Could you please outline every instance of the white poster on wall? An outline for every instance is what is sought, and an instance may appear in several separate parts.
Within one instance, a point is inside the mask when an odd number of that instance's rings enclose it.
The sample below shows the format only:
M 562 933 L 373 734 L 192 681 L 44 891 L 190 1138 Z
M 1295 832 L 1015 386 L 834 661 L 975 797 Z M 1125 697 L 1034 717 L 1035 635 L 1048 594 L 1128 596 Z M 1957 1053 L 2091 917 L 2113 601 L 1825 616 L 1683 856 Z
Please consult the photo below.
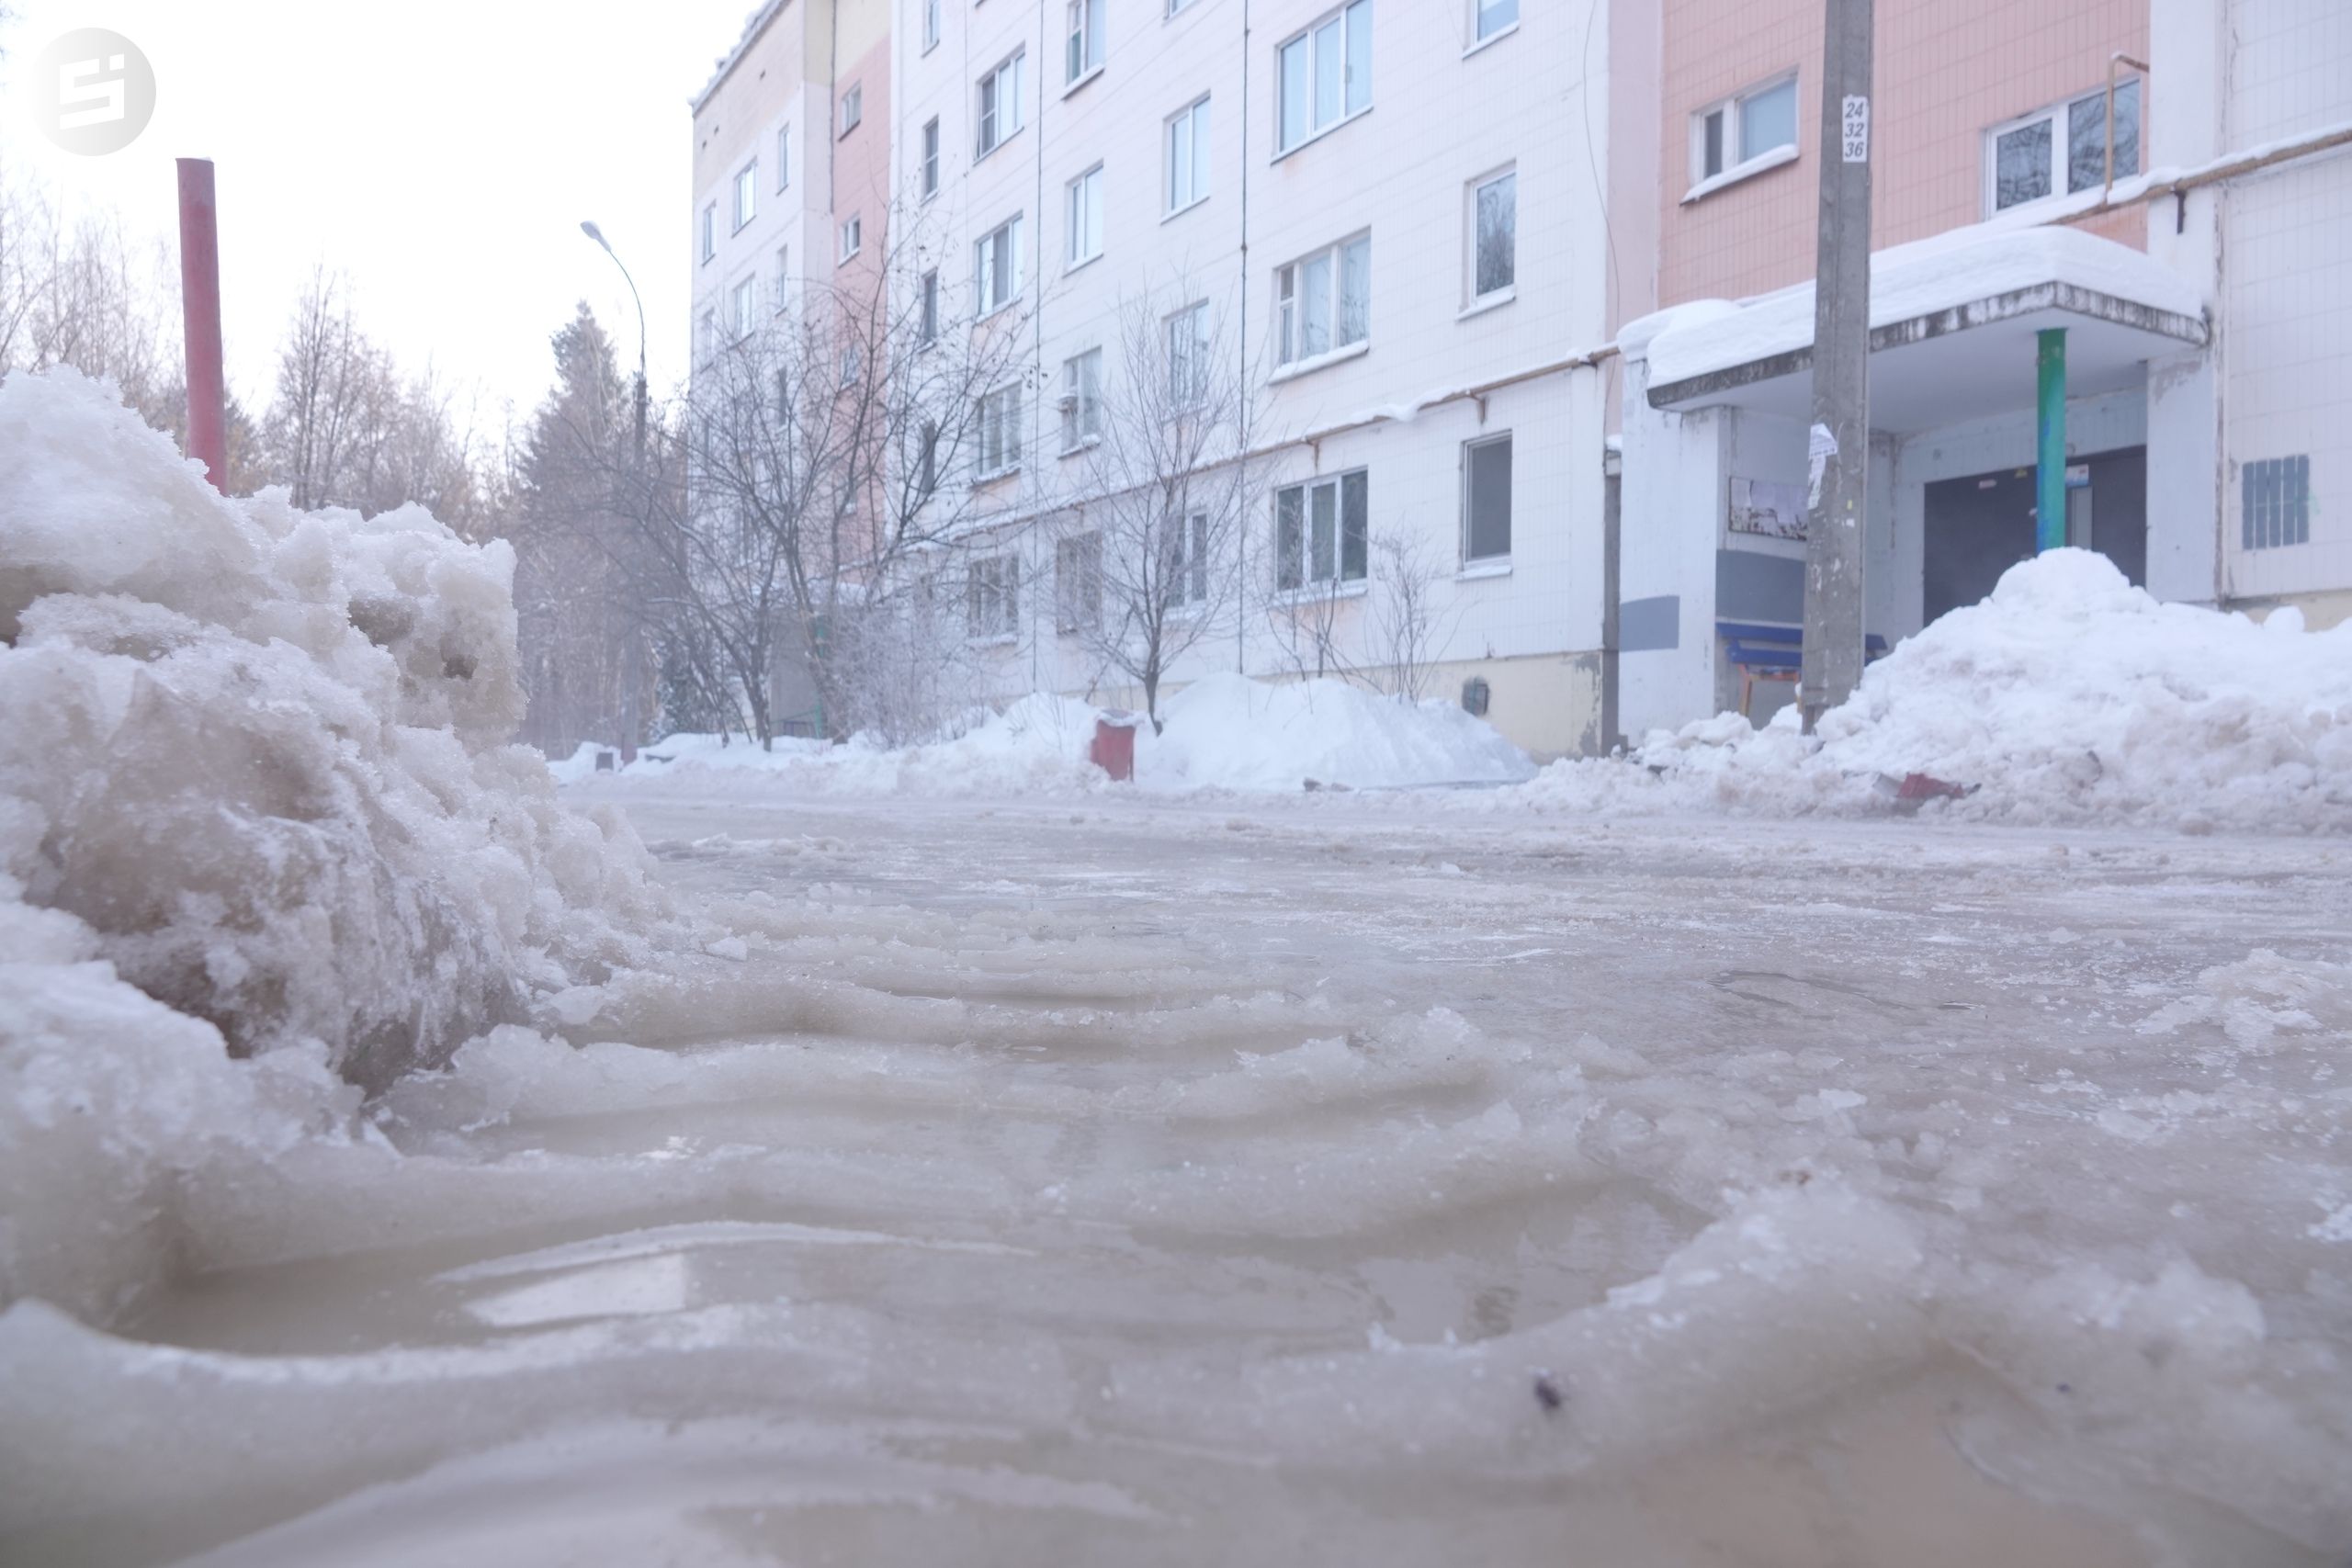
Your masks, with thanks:
M 1729 524 L 1730 532 L 1779 539 L 1803 541 L 1806 536 L 1806 497 L 1804 486 L 1735 477 L 1731 481 Z

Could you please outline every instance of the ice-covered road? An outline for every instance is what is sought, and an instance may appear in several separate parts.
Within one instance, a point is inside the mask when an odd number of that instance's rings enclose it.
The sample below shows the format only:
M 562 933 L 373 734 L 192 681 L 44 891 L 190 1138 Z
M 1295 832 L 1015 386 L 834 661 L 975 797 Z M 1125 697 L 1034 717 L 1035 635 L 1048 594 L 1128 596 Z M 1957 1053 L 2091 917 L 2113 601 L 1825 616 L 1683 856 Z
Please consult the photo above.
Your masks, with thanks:
M 1863 824 L 1563 820 L 1360 798 L 1211 805 L 697 800 L 685 780 L 628 804 L 680 894 L 739 934 L 689 966 L 565 999 L 573 1050 L 514 1030 L 380 1102 L 385 1147 L 301 1151 L 183 1204 L 184 1282 L 113 1335 L 18 1312 L 19 1400 L 80 1414 L 0 1446 L 0 1495 L 25 1562 L 395 1563 L 933 1563 L 2341 1564 L 2352 1529 L 2352 848 L 2342 843 Z

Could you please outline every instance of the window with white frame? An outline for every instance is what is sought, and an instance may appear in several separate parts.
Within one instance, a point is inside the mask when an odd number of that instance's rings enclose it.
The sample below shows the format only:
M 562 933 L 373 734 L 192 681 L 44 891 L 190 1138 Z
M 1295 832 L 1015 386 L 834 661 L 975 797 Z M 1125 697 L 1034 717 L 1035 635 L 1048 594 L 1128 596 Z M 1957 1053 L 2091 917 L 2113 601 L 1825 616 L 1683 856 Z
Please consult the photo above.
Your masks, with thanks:
M 1370 238 L 1365 233 L 1322 250 L 1276 270 L 1276 316 L 1278 363 L 1286 366 L 1309 360 L 1368 340 Z
M 922 135 L 922 160 L 920 184 L 922 200 L 929 200 L 937 195 L 940 184 L 941 127 L 936 116 L 923 125 Z
M 1056 618 L 1057 634 L 1069 635 L 1093 630 L 1101 625 L 1102 575 L 1102 543 L 1100 532 L 1090 532 L 1060 538 L 1056 545 Z
M 1368 564 L 1368 471 L 1359 469 L 1279 489 L 1275 494 L 1275 565 L 1277 588 L 1285 591 L 1364 581 Z
M 1208 193 L 1209 164 L 1209 97 L 1204 96 L 1167 121 L 1168 213 L 1175 213 L 1204 198 Z
M 731 289 L 729 299 L 729 325 L 732 336 L 740 340 L 752 330 L 755 320 L 757 288 L 755 277 L 746 276 L 738 281 Z
M 1196 510 L 1180 520 L 1171 520 L 1168 525 L 1162 588 L 1165 603 L 1170 606 L 1205 604 L 1209 594 L 1209 514 Z
M 1472 304 L 1507 298 L 1515 288 L 1516 226 L 1516 170 L 1508 170 L 1471 183 L 1467 214 L 1468 291 Z
M 943 0 L 922 0 L 922 49 L 925 54 L 937 46 L 941 39 Z
M 1989 214 L 2064 193 L 2074 194 L 2103 186 L 2108 178 L 2109 95 L 2104 88 L 1993 129 L 1986 136 L 1986 209 Z M 2138 174 L 2140 164 L 2141 84 L 2135 79 L 2119 83 L 2113 96 L 2113 175 L 2117 180 Z
M 920 276 L 918 307 L 919 342 L 928 344 L 935 340 L 939 333 L 940 300 L 938 274 L 936 269 L 928 269 Z
M 863 373 L 864 360 L 862 345 L 853 341 L 844 344 L 840 356 L 840 379 L 842 386 L 846 387 L 856 384 Z
M 1066 206 L 1068 236 L 1066 264 L 1072 268 L 1101 256 L 1102 247 L 1102 193 L 1103 167 L 1099 164 L 1069 183 Z
M 1207 301 L 1199 301 L 1175 312 L 1167 319 L 1168 391 L 1171 407 L 1180 409 L 1195 407 L 1206 399 L 1210 371 L 1211 331 Z
M 772 287 L 773 310 L 780 314 L 786 309 L 788 298 L 789 270 L 789 246 L 780 246 L 775 253 L 775 274 Z
M 1277 152 L 1286 152 L 1371 106 L 1373 0 L 1354 0 L 1282 45 L 1277 51 Z
M 714 259 L 717 252 L 716 240 L 716 220 L 717 206 L 715 202 L 706 206 L 702 215 L 700 229 L 700 259 L 706 264 Z
M 974 316 L 982 318 L 1010 304 L 1023 289 L 1022 218 L 1016 216 L 978 239 L 974 245 Z
M 992 70 L 979 81 L 976 157 L 985 157 L 1022 128 L 1023 110 L 1023 82 L 1025 74 L 1025 51 L 1019 51 Z
M 974 459 L 976 477 L 986 480 L 1018 469 L 1022 456 L 1022 392 L 1017 381 L 982 395 L 978 401 Z
M 1063 388 L 1059 401 L 1063 454 L 1073 454 L 1100 438 L 1102 423 L 1102 350 L 1097 347 L 1066 360 L 1063 372 Z
M 1187 8 L 1193 0 L 1166 0 L 1166 15 L 1171 17 Z
M 789 175 L 790 126 L 778 129 L 776 139 L 775 159 L 777 169 L 777 191 L 782 192 L 789 187 Z
M 862 215 L 853 215 L 840 226 L 840 259 L 846 261 L 857 255 L 862 248 Z
M 1066 84 L 1075 84 L 1103 65 L 1106 47 L 1105 28 L 1107 0 L 1068 0 L 1066 37 Z
M 839 111 L 840 133 L 845 135 L 862 122 L 862 84 L 854 84 L 842 95 Z
M 1797 79 L 1792 73 L 1704 107 L 1692 115 L 1690 135 L 1690 176 L 1694 186 L 1770 158 L 1783 160 L 1794 154 L 1797 143 Z
M 698 348 L 700 360 L 706 365 L 715 358 L 720 344 L 718 313 L 713 308 L 702 310 L 698 324 Z
M 991 638 L 1014 636 L 1018 630 L 1019 558 L 1006 554 L 973 560 L 967 586 L 967 634 L 974 638 Z
M 740 231 L 752 221 L 756 214 L 757 177 L 757 165 L 755 161 L 741 167 L 735 178 L 733 193 L 733 230 Z
M 1518 24 L 1521 0 L 1471 0 L 1476 40 L 1484 41 Z
M 1512 491 L 1512 440 L 1509 432 L 1464 443 L 1463 457 L 1463 559 L 1466 563 L 1508 559 L 1511 552 Z

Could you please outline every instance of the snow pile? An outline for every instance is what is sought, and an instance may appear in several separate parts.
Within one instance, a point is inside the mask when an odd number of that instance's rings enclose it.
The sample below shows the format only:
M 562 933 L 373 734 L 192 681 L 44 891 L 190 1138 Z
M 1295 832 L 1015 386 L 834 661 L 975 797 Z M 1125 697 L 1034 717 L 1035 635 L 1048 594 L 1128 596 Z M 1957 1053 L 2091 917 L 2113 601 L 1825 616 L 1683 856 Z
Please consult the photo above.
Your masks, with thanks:
M 1158 737 L 1138 736 L 1137 777 L 1147 786 L 1295 792 L 1308 783 L 1365 788 L 1526 780 L 1535 772 L 1528 757 L 1485 722 L 1443 701 L 1408 704 L 1331 679 L 1274 684 L 1227 672 L 1210 676 L 1185 687 L 1165 704 L 1166 728 Z
M 135 1201 L 218 1138 L 260 1148 L 335 1124 L 364 1088 L 439 1061 L 484 1028 L 529 1017 L 533 998 L 639 959 L 664 900 L 646 881 L 650 861 L 617 815 L 594 821 L 562 809 L 537 753 L 503 743 L 520 714 L 507 547 L 466 545 L 415 506 L 366 521 L 351 512 L 298 513 L 279 491 L 232 502 L 100 385 L 64 370 L 0 384 L 0 1180 L 16 1213 L 0 1230 L 0 1301 L 51 1275 L 68 1251 L 109 1247 L 108 1200 Z
M 1524 781 L 1535 773 L 1531 760 L 1484 722 L 1442 701 L 1409 705 L 1330 679 L 1274 685 L 1226 672 L 1194 682 L 1163 703 L 1164 732 L 1156 735 L 1142 722 L 1136 735 L 1136 781 L 1144 789 L 1298 792 L 1308 784 L 1366 788 Z M 648 780 L 692 775 L 697 792 L 732 795 L 775 793 L 973 796 L 1075 793 L 1104 788 L 1111 781 L 1089 758 L 1100 711 L 1076 699 L 1033 693 L 953 739 L 895 750 L 863 736 L 841 745 L 780 738 L 768 749 L 706 735 L 675 735 L 647 748 L 623 778 L 595 773 L 594 745 L 548 766 L 561 783 L 627 794 Z
M 2258 624 L 2242 615 L 2160 602 L 2131 585 L 2102 555 L 2065 548 L 2012 568 L 1984 602 L 1951 612 L 1870 669 L 1850 702 L 1823 716 L 1815 738 L 1803 737 L 1793 707 L 1758 732 L 1734 713 L 1654 735 L 1627 761 L 1558 762 L 1512 797 L 1523 803 L 1575 808 L 1720 808 L 1774 815 L 1885 810 L 1906 776 L 1921 773 L 1970 792 L 1928 807 L 1960 816 L 2025 822 L 2123 821 L 2282 831 L 2341 831 L 2352 826 L 2352 625 L 2310 634 L 2291 609 Z

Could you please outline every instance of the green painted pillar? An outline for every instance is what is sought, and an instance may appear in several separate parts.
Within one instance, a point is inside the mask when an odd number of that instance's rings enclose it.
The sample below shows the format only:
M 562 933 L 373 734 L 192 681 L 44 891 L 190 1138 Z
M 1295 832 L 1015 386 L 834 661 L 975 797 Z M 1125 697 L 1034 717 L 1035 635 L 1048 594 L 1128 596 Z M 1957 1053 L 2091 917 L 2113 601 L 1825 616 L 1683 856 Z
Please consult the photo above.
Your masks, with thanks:
M 2037 427 L 2038 438 L 2036 553 L 2064 547 L 2067 541 L 2065 399 L 2066 389 L 2065 328 L 2041 330 L 2038 334 L 2038 377 Z

